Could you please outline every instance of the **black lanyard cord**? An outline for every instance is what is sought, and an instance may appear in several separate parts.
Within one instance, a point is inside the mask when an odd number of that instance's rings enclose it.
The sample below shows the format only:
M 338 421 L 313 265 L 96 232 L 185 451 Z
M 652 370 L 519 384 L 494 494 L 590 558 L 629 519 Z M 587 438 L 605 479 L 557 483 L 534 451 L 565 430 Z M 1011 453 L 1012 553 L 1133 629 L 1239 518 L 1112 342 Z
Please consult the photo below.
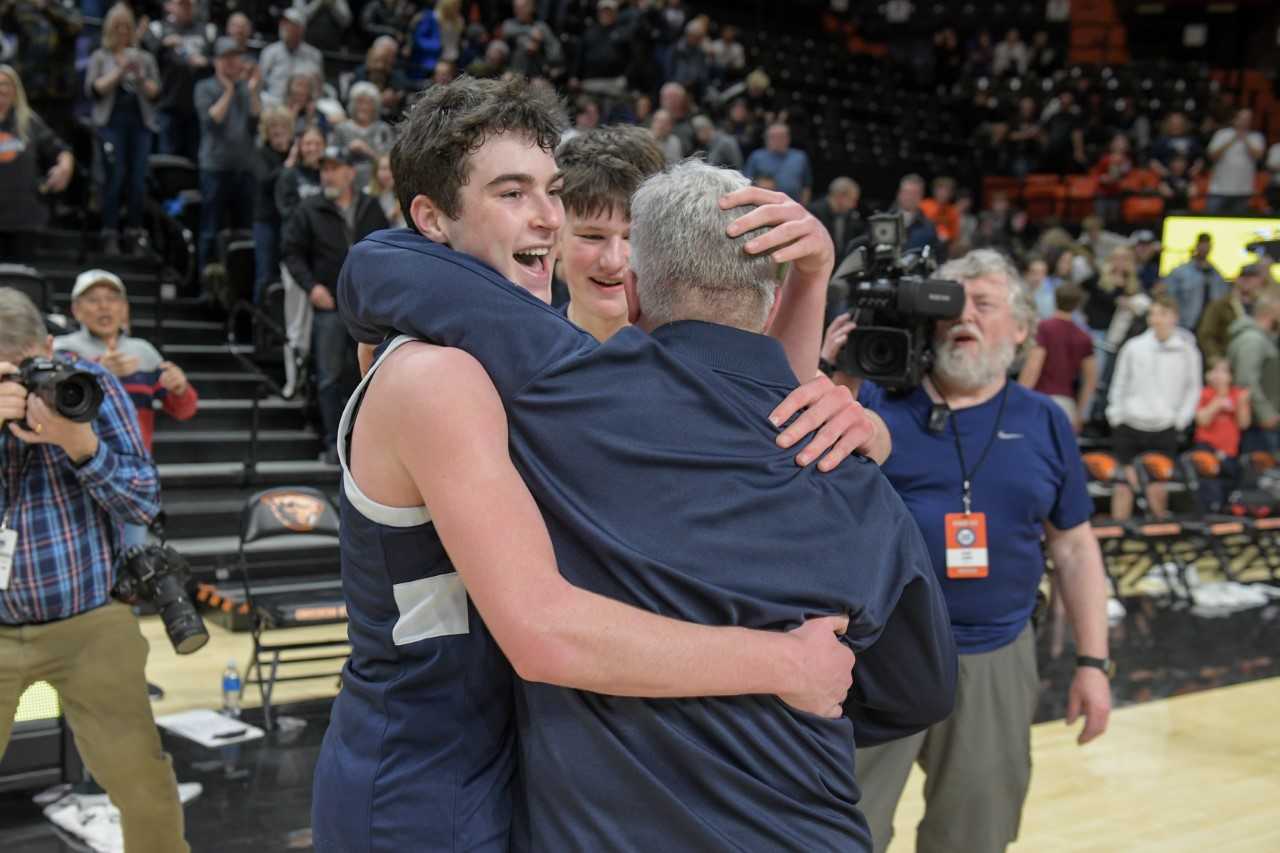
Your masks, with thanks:
M 999 433 L 1008 394 L 1008 381 L 1003 388 L 992 432 L 977 462 L 972 470 L 967 469 L 961 440 L 958 429 L 956 413 L 952 411 L 950 420 L 962 477 L 962 498 L 965 515 L 971 514 L 971 488 L 972 480 L 984 463 Z M 941 390 L 933 383 L 944 404 L 951 408 Z

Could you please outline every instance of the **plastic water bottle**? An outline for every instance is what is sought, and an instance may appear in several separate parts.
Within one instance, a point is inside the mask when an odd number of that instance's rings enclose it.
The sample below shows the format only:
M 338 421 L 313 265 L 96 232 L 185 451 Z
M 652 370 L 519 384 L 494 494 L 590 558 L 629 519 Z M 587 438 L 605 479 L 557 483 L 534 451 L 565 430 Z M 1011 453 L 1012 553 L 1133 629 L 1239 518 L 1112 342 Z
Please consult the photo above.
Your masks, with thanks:
M 241 712 L 240 703 L 241 679 L 235 660 L 229 660 L 227 666 L 222 675 L 222 713 L 228 716 L 238 718 Z

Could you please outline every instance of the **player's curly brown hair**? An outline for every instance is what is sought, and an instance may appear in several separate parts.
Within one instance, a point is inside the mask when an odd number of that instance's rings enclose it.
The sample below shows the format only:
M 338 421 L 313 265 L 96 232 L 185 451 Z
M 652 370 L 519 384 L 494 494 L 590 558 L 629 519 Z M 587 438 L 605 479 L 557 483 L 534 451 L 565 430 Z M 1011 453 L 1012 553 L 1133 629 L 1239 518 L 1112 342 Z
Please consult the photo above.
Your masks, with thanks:
M 413 104 L 398 128 L 398 138 L 391 151 L 391 165 L 400 206 L 407 216 L 416 195 L 425 195 L 450 218 L 457 219 L 461 209 L 461 189 L 469 179 L 471 158 L 491 137 L 507 133 L 522 134 L 549 153 L 554 152 L 567 121 L 561 101 L 549 86 L 517 77 L 500 80 L 477 79 L 463 76 L 447 84 L 435 85 Z

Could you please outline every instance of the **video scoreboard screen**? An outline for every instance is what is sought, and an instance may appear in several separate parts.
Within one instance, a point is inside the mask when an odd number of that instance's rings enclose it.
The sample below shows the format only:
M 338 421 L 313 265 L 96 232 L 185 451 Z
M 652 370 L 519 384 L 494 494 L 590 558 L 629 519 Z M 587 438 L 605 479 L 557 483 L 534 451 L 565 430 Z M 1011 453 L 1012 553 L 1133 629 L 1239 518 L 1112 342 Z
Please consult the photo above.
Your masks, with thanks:
M 1190 258 L 1199 234 L 1208 233 L 1213 239 L 1210 260 L 1228 282 L 1234 279 L 1242 267 L 1258 260 L 1256 255 L 1245 248 L 1248 244 L 1261 240 L 1280 239 L 1280 218 L 1251 217 L 1245 218 L 1198 216 L 1169 216 L 1164 219 L 1160 273 L 1163 277 Z M 1280 281 L 1280 263 L 1272 267 L 1272 277 Z

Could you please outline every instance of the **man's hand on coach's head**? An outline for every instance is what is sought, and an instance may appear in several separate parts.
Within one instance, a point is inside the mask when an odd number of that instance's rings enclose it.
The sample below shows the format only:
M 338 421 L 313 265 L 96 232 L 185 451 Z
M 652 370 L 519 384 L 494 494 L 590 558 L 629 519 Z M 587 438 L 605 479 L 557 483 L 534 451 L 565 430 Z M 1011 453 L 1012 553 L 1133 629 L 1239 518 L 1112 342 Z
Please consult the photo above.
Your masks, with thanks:
M 856 402 L 848 389 L 836 386 L 824 375 L 808 381 L 791 393 L 770 416 L 770 421 L 779 427 L 803 410 L 800 417 L 777 437 L 779 447 L 788 448 L 813 433 L 813 439 L 796 457 L 797 464 L 806 465 L 818 461 L 820 470 L 831 471 L 855 451 L 862 451 L 879 462 L 878 449 L 885 443 L 880 440 L 881 425 Z M 728 225 L 727 234 L 732 238 L 754 229 L 767 228 L 767 232 L 752 239 L 744 247 L 749 254 L 768 254 L 778 264 L 791 262 L 798 273 L 826 282 L 834 266 L 834 246 L 826 227 L 803 206 L 783 193 L 752 186 L 731 192 L 720 198 L 720 208 L 753 207 Z
M 6 425 L 12 435 L 29 444 L 51 444 L 61 447 L 73 462 L 82 462 L 97 451 L 98 439 L 90 423 L 76 423 L 56 414 L 41 398 L 31 395 L 23 385 L 11 379 L 0 380 L 0 425 Z M 0 361 L 0 378 L 17 373 L 17 367 L 11 363 Z M 25 420 L 26 428 L 18 425 Z
M 724 210 L 745 206 L 755 207 L 728 225 L 728 235 L 734 237 L 757 228 L 769 228 L 767 232 L 750 240 L 744 248 L 752 255 L 768 253 L 777 264 L 792 262 L 797 271 L 807 276 L 822 277 L 824 284 L 834 268 L 835 254 L 833 243 L 826 227 L 801 204 L 783 193 L 752 186 L 731 192 L 720 198 L 720 207 Z

